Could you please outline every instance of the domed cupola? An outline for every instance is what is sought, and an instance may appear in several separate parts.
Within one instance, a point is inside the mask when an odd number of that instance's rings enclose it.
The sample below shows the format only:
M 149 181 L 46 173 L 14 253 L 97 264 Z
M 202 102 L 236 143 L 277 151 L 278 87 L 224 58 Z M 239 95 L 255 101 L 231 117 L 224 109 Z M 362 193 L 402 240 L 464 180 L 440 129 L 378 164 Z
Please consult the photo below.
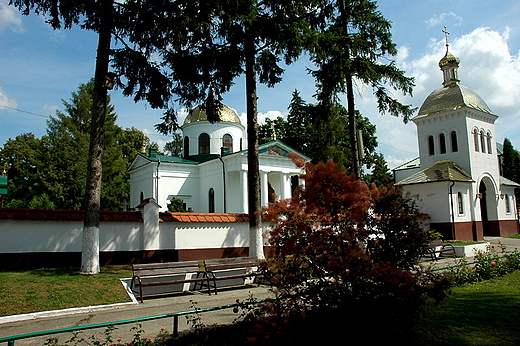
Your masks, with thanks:
M 245 128 L 241 123 L 240 119 L 236 111 L 230 107 L 220 103 L 218 113 L 218 121 L 214 122 L 209 122 L 206 110 L 205 105 L 200 105 L 190 110 L 181 128 L 183 135 L 183 149 L 185 158 L 192 158 L 210 155 L 224 155 L 243 150 L 243 146 L 245 133 Z
M 461 81 L 458 78 L 458 70 L 460 59 L 452 54 L 448 50 L 448 44 L 447 47 L 445 56 L 439 61 L 439 68 L 443 71 L 443 75 L 444 79 L 443 84 L 445 87 L 453 84 L 457 84 Z
M 426 99 L 420 108 L 418 114 L 414 119 L 418 120 L 422 118 L 430 115 L 466 107 L 474 109 L 491 114 L 493 114 L 483 99 L 474 91 L 464 86 L 460 85 L 460 81 L 458 77 L 458 71 L 460 59 L 449 52 L 449 45 L 446 38 L 446 53 L 438 64 L 443 74 L 443 87 L 432 92 Z M 449 32 L 443 31 L 447 34 Z

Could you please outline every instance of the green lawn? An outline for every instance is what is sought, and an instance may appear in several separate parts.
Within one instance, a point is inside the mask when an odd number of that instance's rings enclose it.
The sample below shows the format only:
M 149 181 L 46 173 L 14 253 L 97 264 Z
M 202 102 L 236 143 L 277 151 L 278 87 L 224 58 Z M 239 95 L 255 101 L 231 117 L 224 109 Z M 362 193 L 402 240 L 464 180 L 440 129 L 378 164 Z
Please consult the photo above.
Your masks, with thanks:
M 10 271 L 0 272 L 0 316 L 85 306 L 106 304 L 131 301 L 119 280 L 121 278 L 132 277 L 130 266 L 105 266 L 99 275 L 81 275 L 77 268 L 51 269 L 43 269 L 24 271 Z
M 416 345 L 456 345 L 460 346 L 471 345 L 520 345 L 520 329 L 518 325 L 520 318 L 520 270 L 506 276 L 478 283 L 455 288 L 449 298 L 436 306 L 432 306 L 418 325 L 417 331 L 420 341 Z
M 500 278 L 455 288 L 447 299 L 437 305 L 432 304 L 417 326 L 414 334 L 402 341 L 402 345 L 456 345 L 460 346 L 471 345 L 520 345 L 520 329 L 517 324 L 520 319 L 520 270 Z M 131 276 L 130 266 L 109 266 L 102 268 L 101 274 L 92 276 L 80 275 L 77 269 L 47 269 L 12 272 L 0 272 L 0 316 L 81 306 L 96 305 L 130 301 L 119 279 Z

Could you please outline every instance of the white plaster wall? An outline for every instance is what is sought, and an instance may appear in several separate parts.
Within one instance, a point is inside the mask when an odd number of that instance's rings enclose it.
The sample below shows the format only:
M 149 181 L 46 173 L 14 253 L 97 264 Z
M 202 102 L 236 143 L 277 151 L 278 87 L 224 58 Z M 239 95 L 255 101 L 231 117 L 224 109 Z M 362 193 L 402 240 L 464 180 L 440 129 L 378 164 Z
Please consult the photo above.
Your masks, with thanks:
M 222 146 L 222 139 L 225 134 L 230 134 L 233 139 L 233 152 L 237 152 L 241 150 L 240 147 L 241 137 L 242 139 L 242 149 L 246 149 L 246 144 L 244 132 L 245 127 L 238 123 L 223 122 L 211 123 L 207 121 L 201 121 L 193 123 L 182 125 L 183 139 L 187 136 L 189 137 L 189 155 L 197 155 L 199 147 L 198 142 L 199 135 L 206 132 L 210 137 L 210 154 L 219 154 Z
M 174 196 L 183 200 L 186 204 L 186 208 L 192 208 L 193 211 L 198 211 L 200 208 L 198 197 L 199 189 L 199 169 L 197 165 L 180 165 L 176 164 L 162 163 L 159 170 L 159 184 L 157 201 L 161 208 L 160 211 L 167 211 L 167 206 L 169 202 L 168 197 L 170 196 Z
M 83 221 L 36 221 L 14 220 L 0 220 L 0 253 L 46 252 L 76 252 L 81 251 Z M 142 225 L 140 223 L 122 222 L 102 222 L 100 225 L 100 251 L 135 251 L 141 248 L 140 234 Z
M 410 193 L 410 197 L 416 199 L 416 200 L 421 212 L 425 213 L 429 215 L 432 223 L 441 222 L 449 222 L 450 220 L 449 184 L 445 181 L 440 183 L 420 184 L 404 185 L 403 189 L 405 193 Z

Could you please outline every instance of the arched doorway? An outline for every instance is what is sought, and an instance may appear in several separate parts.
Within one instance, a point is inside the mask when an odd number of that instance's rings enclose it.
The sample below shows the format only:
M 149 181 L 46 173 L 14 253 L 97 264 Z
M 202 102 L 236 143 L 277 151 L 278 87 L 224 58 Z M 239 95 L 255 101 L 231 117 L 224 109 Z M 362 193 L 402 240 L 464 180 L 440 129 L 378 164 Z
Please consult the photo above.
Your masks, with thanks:
M 497 191 L 497 187 L 489 177 L 484 177 L 479 184 L 478 196 L 480 199 L 480 209 L 482 224 L 483 236 L 500 236 L 500 230 L 497 200 L 498 196 Z
M 479 194 L 478 196 L 480 200 L 480 208 L 481 216 L 483 231 L 484 236 L 486 236 L 490 235 L 489 219 L 488 217 L 487 202 L 486 185 L 483 180 L 482 182 L 481 180 L 479 187 Z

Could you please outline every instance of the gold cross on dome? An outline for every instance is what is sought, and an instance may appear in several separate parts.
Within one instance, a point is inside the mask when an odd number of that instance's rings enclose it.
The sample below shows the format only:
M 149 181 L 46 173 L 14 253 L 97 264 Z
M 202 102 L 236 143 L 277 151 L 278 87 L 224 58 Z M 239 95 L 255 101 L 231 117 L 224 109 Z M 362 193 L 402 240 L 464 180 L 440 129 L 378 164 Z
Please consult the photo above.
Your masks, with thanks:
M 450 46 L 449 45 L 448 40 L 448 36 L 450 33 L 451 32 L 447 31 L 447 26 L 444 26 L 444 29 L 442 31 L 445 35 L 446 47 Z

